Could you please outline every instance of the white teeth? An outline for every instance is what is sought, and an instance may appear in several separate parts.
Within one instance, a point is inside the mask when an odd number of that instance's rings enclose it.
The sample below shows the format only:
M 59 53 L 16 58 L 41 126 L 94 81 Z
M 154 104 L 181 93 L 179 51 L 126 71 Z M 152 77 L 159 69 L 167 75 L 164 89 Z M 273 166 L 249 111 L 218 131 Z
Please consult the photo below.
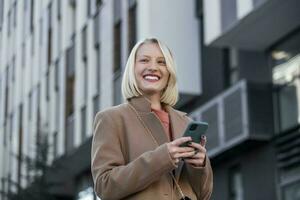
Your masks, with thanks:
M 150 75 L 146 76 L 143 78 L 150 80 L 158 80 L 160 79 L 156 76 L 148 76 Z

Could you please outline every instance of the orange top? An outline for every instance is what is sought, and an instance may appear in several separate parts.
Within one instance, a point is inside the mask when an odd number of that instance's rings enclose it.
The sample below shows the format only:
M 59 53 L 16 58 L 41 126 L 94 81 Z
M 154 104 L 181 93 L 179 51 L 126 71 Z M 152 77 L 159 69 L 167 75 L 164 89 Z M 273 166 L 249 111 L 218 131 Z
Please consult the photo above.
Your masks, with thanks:
M 172 136 L 170 128 L 170 125 L 169 114 L 163 110 L 159 110 L 151 109 L 158 117 L 160 120 L 170 141 L 172 140 Z

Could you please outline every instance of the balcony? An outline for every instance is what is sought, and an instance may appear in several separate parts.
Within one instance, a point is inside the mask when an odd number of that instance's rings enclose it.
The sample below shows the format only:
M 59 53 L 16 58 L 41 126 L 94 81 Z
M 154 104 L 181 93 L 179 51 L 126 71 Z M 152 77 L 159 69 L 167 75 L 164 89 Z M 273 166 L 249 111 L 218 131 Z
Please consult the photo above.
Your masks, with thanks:
M 275 43 L 287 34 L 295 30 L 300 24 L 300 17 L 299 13 L 300 1 L 296 0 L 289 0 L 285 1 L 277 0 L 256 0 L 250 3 L 252 1 L 224 1 L 218 0 L 216 1 L 204 0 L 205 26 L 205 43 L 208 45 L 223 47 L 233 46 L 241 49 L 254 50 L 265 50 Z
M 209 128 L 207 134 L 206 133 L 208 142 L 207 145 L 208 155 L 212 158 L 239 147 L 246 147 L 247 145 L 242 144 L 254 144 L 265 141 L 268 141 L 271 137 L 273 133 L 272 93 L 271 86 L 264 84 L 257 84 L 249 83 L 242 79 L 241 81 L 217 96 L 193 112 L 190 116 L 195 120 L 205 121 L 209 123 Z

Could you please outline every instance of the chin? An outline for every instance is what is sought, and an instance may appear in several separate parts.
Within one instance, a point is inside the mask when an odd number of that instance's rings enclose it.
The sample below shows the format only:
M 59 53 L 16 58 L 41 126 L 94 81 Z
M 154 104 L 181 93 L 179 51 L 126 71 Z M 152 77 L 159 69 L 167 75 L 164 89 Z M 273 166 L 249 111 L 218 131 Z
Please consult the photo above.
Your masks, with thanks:
M 142 91 L 146 94 L 152 95 L 155 94 L 159 93 L 160 94 L 162 90 L 161 90 L 154 88 L 144 88 Z

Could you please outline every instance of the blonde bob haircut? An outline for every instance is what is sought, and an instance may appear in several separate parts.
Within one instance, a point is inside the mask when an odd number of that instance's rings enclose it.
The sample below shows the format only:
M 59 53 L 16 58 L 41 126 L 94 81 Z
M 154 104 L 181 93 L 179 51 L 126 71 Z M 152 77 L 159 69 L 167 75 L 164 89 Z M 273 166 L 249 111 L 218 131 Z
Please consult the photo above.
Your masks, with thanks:
M 138 88 L 134 70 L 136 59 L 136 54 L 140 46 L 147 43 L 151 43 L 158 44 L 162 52 L 166 62 L 166 66 L 168 71 L 170 75 L 166 87 L 162 92 L 161 98 L 161 102 L 169 105 L 174 106 L 178 100 L 178 89 L 176 77 L 176 73 L 175 68 L 176 68 L 174 59 L 170 50 L 163 42 L 156 38 L 147 38 L 136 43 L 131 52 L 127 61 L 122 81 L 122 92 L 123 98 L 127 100 L 133 97 L 143 96 L 143 94 L 139 88 Z

